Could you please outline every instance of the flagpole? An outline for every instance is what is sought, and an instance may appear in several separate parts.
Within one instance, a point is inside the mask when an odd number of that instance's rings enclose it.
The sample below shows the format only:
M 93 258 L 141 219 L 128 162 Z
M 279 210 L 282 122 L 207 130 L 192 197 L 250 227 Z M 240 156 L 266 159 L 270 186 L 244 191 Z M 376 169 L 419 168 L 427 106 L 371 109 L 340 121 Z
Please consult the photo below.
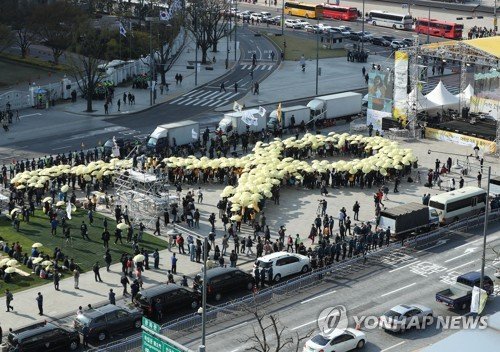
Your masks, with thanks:
M 121 33 L 119 36 L 119 58 L 121 61 Z
M 132 29 L 132 22 L 133 21 L 129 20 L 129 29 L 130 33 L 129 44 L 129 60 L 133 59 L 132 58 L 132 36 L 133 38 Z

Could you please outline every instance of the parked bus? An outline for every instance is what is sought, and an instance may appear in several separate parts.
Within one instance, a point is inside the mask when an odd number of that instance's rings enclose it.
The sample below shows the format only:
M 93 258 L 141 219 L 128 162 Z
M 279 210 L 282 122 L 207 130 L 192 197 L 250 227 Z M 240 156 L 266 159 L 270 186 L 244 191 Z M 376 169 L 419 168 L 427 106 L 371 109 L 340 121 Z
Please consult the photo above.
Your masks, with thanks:
M 321 19 L 323 16 L 323 6 L 321 5 L 297 2 L 293 2 L 285 2 L 284 6 L 286 6 L 284 10 L 285 14 L 302 17 L 313 19 Z
M 338 20 L 351 21 L 357 21 L 358 15 L 357 8 L 353 7 L 338 6 L 330 4 L 324 3 L 323 6 L 323 18 L 329 18 Z
M 416 20 L 415 29 L 416 33 L 428 34 L 432 36 L 443 37 L 445 38 L 458 40 L 462 38 L 463 25 L 452 22 L 444 21 L 433 19 L 429 20 L 424 18 Z
M 375 26 L 382 26 L 389 27 L 395 29 L 411 30 L 413 23 L 413 19 L 411 15 L 407 14 L 401 14 L 391 13 L 384 11 L 374 10 L 369 12 L 368 17 L 369 17 L 368 22 Z
M 436 210 L 439 216 L 439 220 L 441 224 L 446 224 L 456 220 L 481 213 L 485 210 L 486 202 L 486 192 L 483 188 L 467 186 L 463 188 L 433 196 L 429 199 L 429 208 L 437 209 Z

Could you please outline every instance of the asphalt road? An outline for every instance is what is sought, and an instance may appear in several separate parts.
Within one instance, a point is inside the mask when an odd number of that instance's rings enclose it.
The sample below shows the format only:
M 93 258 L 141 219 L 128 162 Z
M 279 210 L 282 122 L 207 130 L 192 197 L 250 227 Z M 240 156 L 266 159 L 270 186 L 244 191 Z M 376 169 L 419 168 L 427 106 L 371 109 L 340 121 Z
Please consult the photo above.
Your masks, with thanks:
M 317 318 L 323 309 L 339 305 L 345 305 L 352 326 L 354 316 L 379 316 L 392 307 L 399 304 L 419 303 L 433 309 L 435 315 L 444 316 L 465 315 L 465 311 L 451 311 L 445 306 L 435 302 L 435 293 L 446 288 L 459 274 L 480 269 L 481 229 L 477 229 L 472 234 L 460 233 L 452 233 L 436 243 L 409 253 L 395 252 L 376 261 L 369 260 L 364 269 L 341 276 L 329 278 L 313 288 L 297 292 L 286 299 L 266 307 L 266 313 L 276 313 L 282 325 L 287 328 L 287 334 L 297 333 L 303 335 L 310 331 L 318 332 Z M 378 329 L 370 330 L 363 328 L 368 337 L 364 351 L 413 351 L 449 336 L 454 330 L 436 329 L 435 324 L 424 330 L 413 330 L 400 334 L 388 333 Z M 244 340 L 252 334 L 255 323 L 250 314 L 246 314 L 217 325 L 208 325 L 207 330 L 207 348 L 214 351 L 229 352 L 242 351 L 252 345 Z M 500 246 L 500 224 L 496 224 L 489 229 L 486 273 L 493 277 L 493 271 L 491 266 L 496 257 L 491 248 Z M 175 337 L 177 341 L 195 350 L 200 342 L 200 332 L 193 332 L 182 337 Z M 500 300 L 495 297 L 490 299 L 486 307 L 486 313 L 498 312 Z M 496 290 L 498 295 L 499 286 Z

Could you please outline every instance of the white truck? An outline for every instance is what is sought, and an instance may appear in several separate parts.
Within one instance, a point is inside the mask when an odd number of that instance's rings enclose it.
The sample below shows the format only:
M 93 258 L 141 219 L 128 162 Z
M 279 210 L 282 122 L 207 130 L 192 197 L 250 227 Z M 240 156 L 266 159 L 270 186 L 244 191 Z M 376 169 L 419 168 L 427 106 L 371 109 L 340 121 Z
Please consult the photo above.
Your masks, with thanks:
M 243 134 L 249 131 L 256 132 L 260 132 L 261 130 L 266 128 L 266 117 L 260 115 L 258 109 L 249 109 L 241 111 L 233 112 L 224 114 L 223 119 L 219 123 L 218 128 L 222 133 L 226 134 L 235 131 L 239 134 Z M 251 114 L 255 120 L 256 118 L 256 125 L 252 124 L 249 125 L 242 120 L 243 116 L 247 114 Z
M 174 146 L 186 145 L 195 141 L 199 138 L 199 123 L 191 120 L 186 120 L 184 121 L 160 125 L 153 131 L 149 137 L 146 145 L 148 152 L 154 153 L 165 154 L 168 149 Z
M 302 105 L 295 105 L 297 106 L 285 107 L 281 109 L 281 126 L 279 126 L 283 129 L 291 127 L 291 121 L 292 115 L 294 118 L 294 125 L 299 126 L 303 122 L 307 124 L 311 119 L 311 111 L 309 107 Z M 277 110 L 273 110 L 269 116 L 269 120 L 267 124 L 267 127 L 272 130 L 278 127 L 279 124 L 278 117 L 277 119 L 278 114 Z
M 346 92 L 342 93 L 316 97 L 307 104 L 311 111 L 311 116 L 314 120 L 329 119 L 344 119 L 348 120 L 352 116 L 360 113 L 362 109 L 362 94 L 353 92 Z

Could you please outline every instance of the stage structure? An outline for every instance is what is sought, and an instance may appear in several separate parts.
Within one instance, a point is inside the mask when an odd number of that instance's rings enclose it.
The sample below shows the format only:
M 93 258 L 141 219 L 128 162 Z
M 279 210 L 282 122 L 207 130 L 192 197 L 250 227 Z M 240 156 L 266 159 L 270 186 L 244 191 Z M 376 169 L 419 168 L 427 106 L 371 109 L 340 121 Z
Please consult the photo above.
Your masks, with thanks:
M 143 223 L 147 228 L 154 229 L 156 220 L 159 216 L 161 218 L 165 209 L 168 209 L 172 203 L 177 203 L 178 197 L 174 194 L 169 193 L 168 188 L 168 182 L 167 178 L 144 172 L 130 169 L 120 171 L 115 180 L 116 198 L 115 204 L 121 205 L 123 211 L 126 205 L 128 207 L 131 220 L 135 224 Z
M 500 77 L 500 37 L 483 38 L 461 41 L 449 41 L 419 45 L 418 36 L 414 36 L 414 46 L 400 49 L 396 54 L 395 69 L 395 78 L 394 109 L 393 118 L 407 121 L 410 137 L 416 137 L 416 130 L 419 123 L 417 117 L 419 109 L 418 97 L 423 86 L 426 82 L 428 63 L 429 59 L 437 58 L 445 62 L 460 62 L 460 93 L 458 97 L 458 111 L 461 118 L 463 112 L 462 108 L 467 106 L 466 95 L 462 93 L 467 89 L 467 74 L 469 68 L 484 72 L 489 72 L 490 76 Z M 498 93 L 492 93 L 485 96 L 476 96 L 470 98 L 470 102 L 476 102 L 480 100 L 482 104 L 488 106 L 489 110 L 484 107 L 482 113 L 489 113 L 497 120 L 496 135 L 496 154 L 500 154 L 500 101 Z M 408 94 L 404 100 L 401 95 L 401 88 L 409 73 L 410 88 L 406 91 L 414 92 L 412 99 Z M 409 72 L 404 75 L 401 68 L 401 61 L 406 59 L 409 64 Z M 497 89 L 500 78 L 497 78 L 496 84 Z M 474 87 L 477 95 L 478 88 Z M 488 75 L 483 73 L 483 77 Z M 399 94 L 397 91 L 400 86 Z

